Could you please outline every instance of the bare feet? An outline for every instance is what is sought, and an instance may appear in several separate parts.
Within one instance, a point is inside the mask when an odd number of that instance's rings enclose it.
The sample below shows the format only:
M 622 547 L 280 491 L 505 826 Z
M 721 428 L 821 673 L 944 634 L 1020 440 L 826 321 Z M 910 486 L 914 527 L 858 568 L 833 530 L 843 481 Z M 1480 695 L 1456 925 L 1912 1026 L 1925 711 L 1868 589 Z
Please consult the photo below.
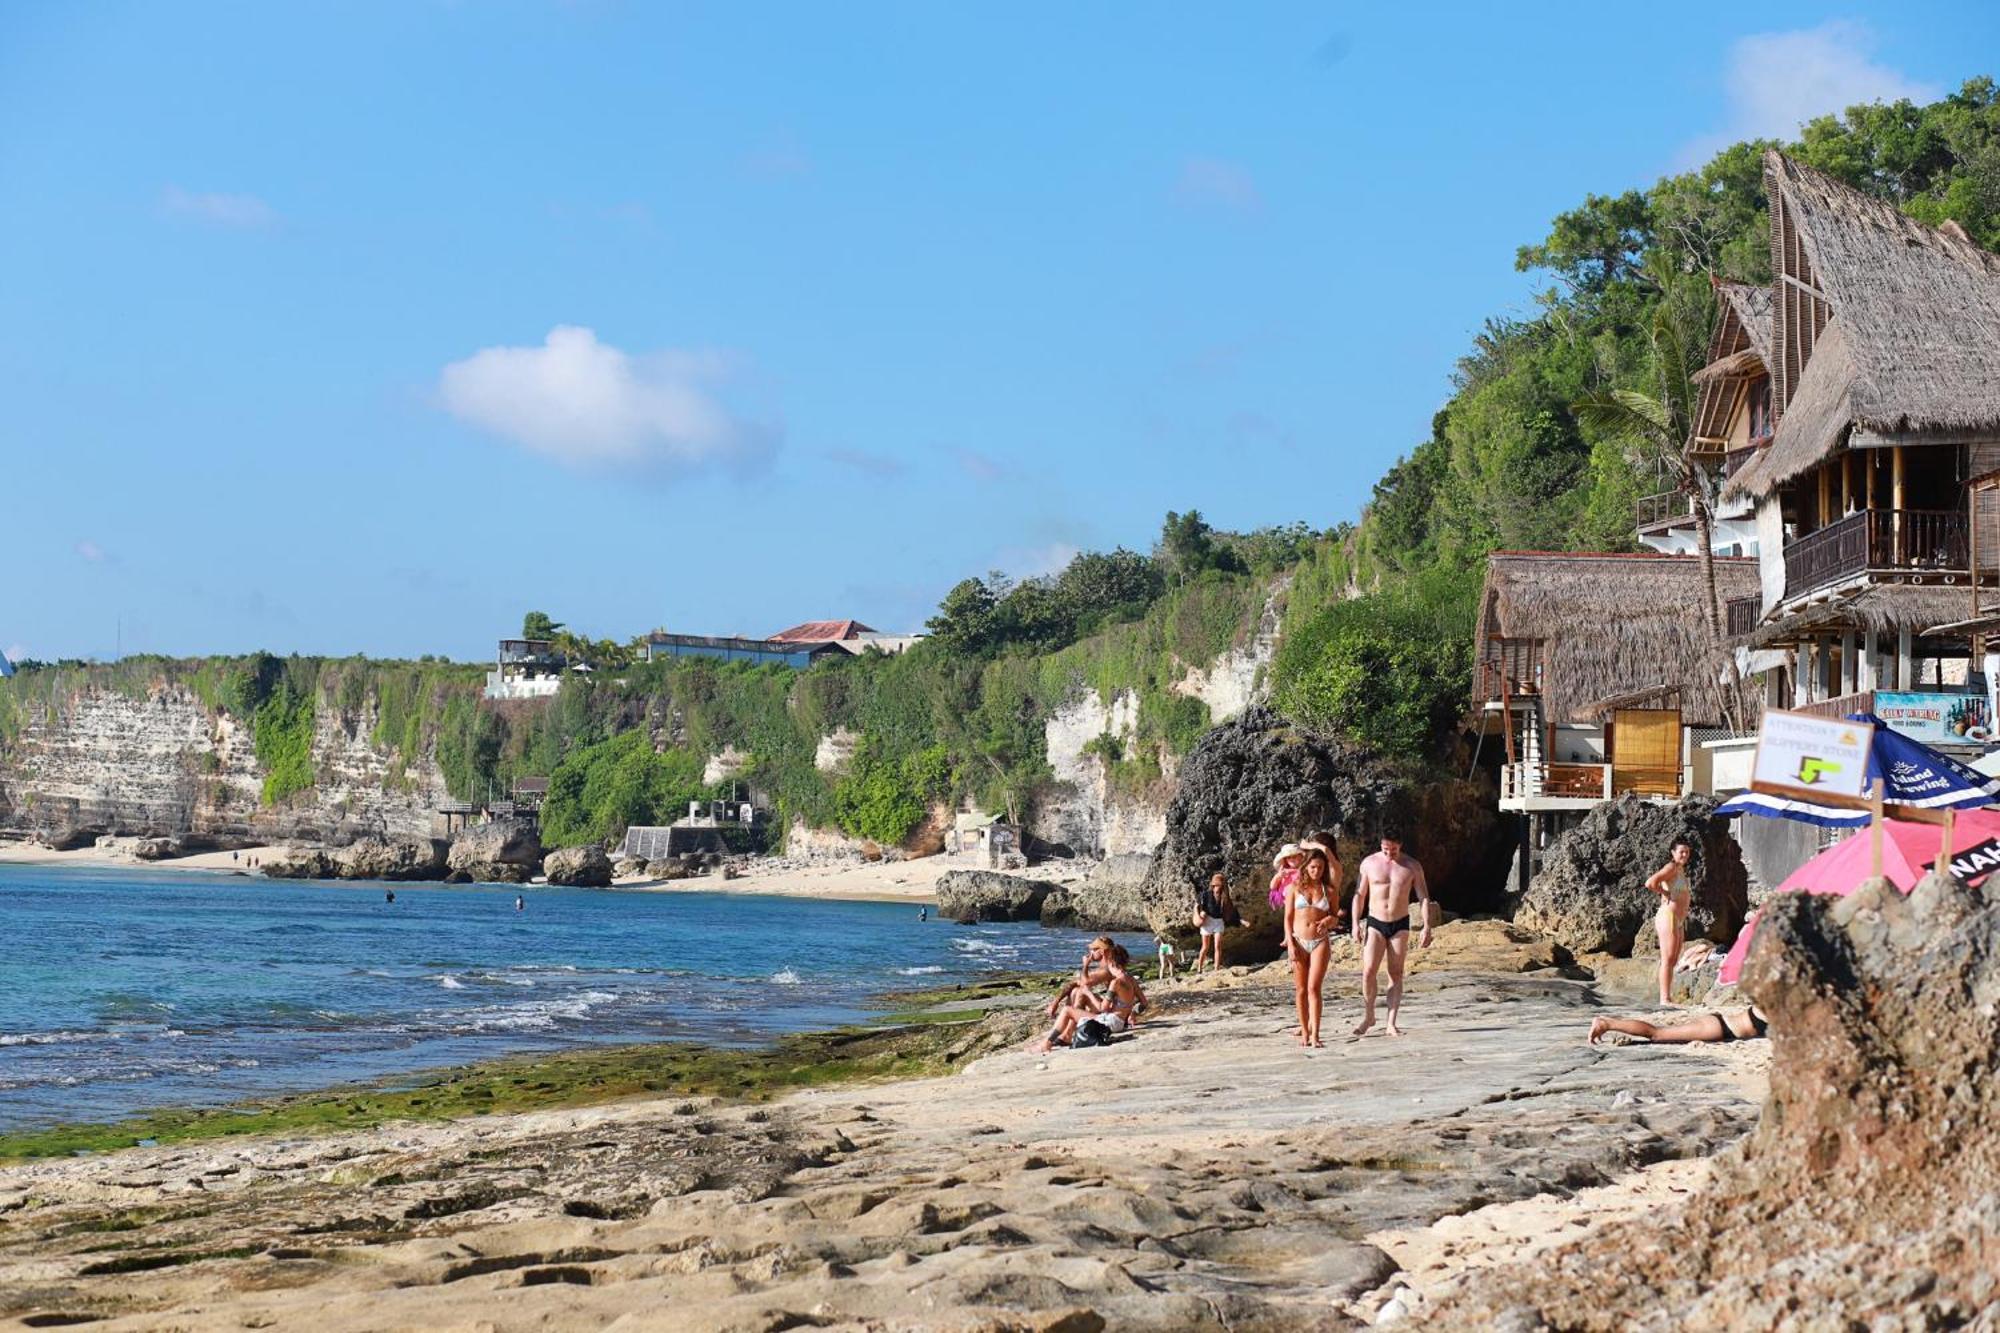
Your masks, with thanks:
M 1309 1042 L 1308 1045 L 1313 1048 L 1324 1049 L 1324 1044 L 1316 1034 Z
M 1393 1019 L 1388 1024 L 1385 1030 L 1386 1034 L 1393 1037 L 1399 1037 L 1405 1034 Z
M 1603 1017 L 1599 1017 L 1594 1019 L 1591 1025 L 1588 1038 L 1589 1044 L 1595 1045 L 1599 1043 L 1599 1039 L 1609 1030 L 1609 1020 Z
M 1353 1035 L 1358 1037 L 1366 1034 L 1374 1024 L 1375 1018 L 1372 1012 L 1364 1017 L 1360 1024 L 1353 1029 Z

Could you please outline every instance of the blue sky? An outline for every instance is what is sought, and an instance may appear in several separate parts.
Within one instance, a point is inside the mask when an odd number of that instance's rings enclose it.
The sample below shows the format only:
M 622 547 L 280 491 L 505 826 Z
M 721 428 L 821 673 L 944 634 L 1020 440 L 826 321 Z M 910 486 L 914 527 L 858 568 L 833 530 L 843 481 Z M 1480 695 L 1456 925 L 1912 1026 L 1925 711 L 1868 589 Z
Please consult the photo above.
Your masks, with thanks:
M 1869 97 L 1935 96 L 1990 68 L 2000 12 L 1987 3 L 1632 7 L 1464 5 L 697 5 L 403 0 L 377 4 L 13 4 L 0 9 L 0 536 L 0 650 L 40 657 L 251 650 L 481 657 L 533 607 L 602 637 L 647 630 L 760 634 L 809 618 L 856 616 L 888 631 L 918 628 L 944 589 L 970 572 L 1049 570 L 1077 548 L 1148 547 L 1165 510 L 1197 507 L 1221 526 L 1353 519 L 1382 469 L 1426 434 L 1456 358 L 1487 316 L 1525 308 L 1534 279 L 1512 272 L 1513 251 L 1586 193 L 1645 184 L 1721 143 Z

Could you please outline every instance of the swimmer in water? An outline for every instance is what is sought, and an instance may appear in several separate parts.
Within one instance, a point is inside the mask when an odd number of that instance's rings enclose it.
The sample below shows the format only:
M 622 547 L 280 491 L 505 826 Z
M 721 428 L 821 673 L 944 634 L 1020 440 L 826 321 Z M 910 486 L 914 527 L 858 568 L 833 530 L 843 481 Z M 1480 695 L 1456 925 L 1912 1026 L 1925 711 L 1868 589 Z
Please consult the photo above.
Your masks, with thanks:
M 388 903 L 394 903 L 395 899 L 395 894 L 393 890 L 386 891 L 385 900 Z
M 517 895 L 515 906 L 516 912 L 521 912 L 525 910 L 525 901 L 523 895 Z

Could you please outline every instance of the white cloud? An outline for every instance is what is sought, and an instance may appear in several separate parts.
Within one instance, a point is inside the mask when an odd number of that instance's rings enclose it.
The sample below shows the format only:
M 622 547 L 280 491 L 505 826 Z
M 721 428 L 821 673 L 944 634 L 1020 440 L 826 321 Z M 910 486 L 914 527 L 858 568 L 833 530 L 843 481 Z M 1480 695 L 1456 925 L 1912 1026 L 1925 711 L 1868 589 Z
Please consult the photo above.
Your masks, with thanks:
M 1753 138 L 1793 139 L 1806 121 L 1864 103 L 1908 98 L 1919 103 L 1937 99 L 1942 91 L 1872 59 L 1877 42 L 1873 30 L 1858 21 L 1834 20 L 1814 28 L 1743 36 L 1732 44 L 1723 81 L 1729 116 L 1722 130 L 1693 142 L 1683 153 L 1684 161 L 1699 162 L 1730 143 Z
M 1000 565 L 1017 579 L 1033 578 L 1062 572 L 1080 552 L 1081 548 L 1068 542 L 1056 541 L 1037 548 L 1023 550 L 1018 549 L 1003 553 Z
M 1218 158 L 1194 157 L 1186 160 L 1175 183 L 1174 194 L 1182 203 L 1194 206 L 1211 206 L 1245 214 L 1261 212 L 1263 200 L 1249 171 L 1239 164 Z
M 775 448 L 778 431 L 738 416 L 715 394 L 716 387 L 729 376 L 729 362 L 717 354 L 673 352 L 633 355 L 599 341 L 590 328 L 565 325 L 553 327 L 542 346 L 490 347 L 444 367 L 437 386 L 442 406 L 460 420 L 568 465 L 662 472 L 685 471 L 707 465 L 755 462 Z
M 75 553 L 84 560 L 91 563 L 103 563 L 109 559 L 108 553 L 97 543 L 88 539 L 77 541 L 74 547 Z
M 964 448 L 954 448 L 950 452 L 963 470 L 974 479 L 981 482 L 993 482 L 1005 478 L 1010 470 L 1004 463 L 978 451 Z
M 266 229 L 276 224 L 279 216 L 270 205 L 255 195 L 189 191 L 177 185 L 169 185 L 161 192 L 160 207 L 169 216 L 185 218 L 220 227 L 248 230 Z
M 7 645 L 4 651 L 4 656 L 11 662 L 19 662 L 29 659 L 32 655 L 28 646 L 18 641 Z

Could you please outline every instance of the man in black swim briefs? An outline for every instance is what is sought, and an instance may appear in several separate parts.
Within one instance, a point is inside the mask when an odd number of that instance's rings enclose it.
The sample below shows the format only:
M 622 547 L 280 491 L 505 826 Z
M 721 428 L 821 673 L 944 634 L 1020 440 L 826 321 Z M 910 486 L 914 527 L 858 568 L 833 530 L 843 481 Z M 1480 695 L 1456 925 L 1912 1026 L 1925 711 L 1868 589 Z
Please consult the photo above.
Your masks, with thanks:
M 1428 887 L 1421 864 L 1403 853 L 1400 832 L 1385 829 L 1377 852 L 1362 860 L 1352 912 L 1354 938 L 1362 951 L 1364 1017 L 1353 1033 L 1363 1036 L 1374 1024 L 1378 973 L 1386 961 L 1389 977 L 1386 1032 L 1393 1037 L 1403 1034 L 1397 1022 L 1402 997 L 1404 966 L 1409 946 L 1409 913 L 1413 898 L 1423 913 L 1418 947 L 1428 948 L 1432 941 Z

